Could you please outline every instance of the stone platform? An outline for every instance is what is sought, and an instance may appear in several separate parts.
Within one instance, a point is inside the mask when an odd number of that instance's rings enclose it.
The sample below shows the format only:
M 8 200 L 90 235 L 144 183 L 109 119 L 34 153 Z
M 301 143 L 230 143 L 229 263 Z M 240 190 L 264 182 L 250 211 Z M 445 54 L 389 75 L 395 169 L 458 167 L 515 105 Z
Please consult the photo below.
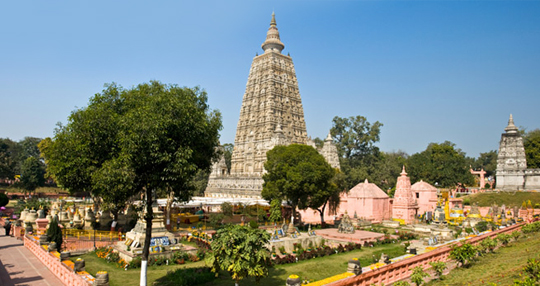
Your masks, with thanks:
M 384 238 L 384 234 L 373 232 L 361 230 L 356 230 L 354 234 L 339 233 L 337 229 L 322 229 L 320 230 L 316 230 L 316 234 L 326 239 L 339 241 L 344 242 L 363 243 L 366 241 L 372 241 Z

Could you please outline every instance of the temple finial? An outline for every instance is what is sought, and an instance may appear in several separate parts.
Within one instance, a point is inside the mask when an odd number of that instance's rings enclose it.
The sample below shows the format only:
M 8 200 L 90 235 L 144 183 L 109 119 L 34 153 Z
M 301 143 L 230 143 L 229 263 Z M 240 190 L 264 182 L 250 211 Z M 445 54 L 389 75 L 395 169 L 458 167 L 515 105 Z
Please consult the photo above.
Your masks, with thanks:
M 406 176 L 407 174 L 405 170 L 405 166 L 403 165 L 401 174 L 402 176 Z
M 265 41 L 261 46 L 265 53 L 270 52 L 275 52 L 282 53 L 280 52 L 284 49 L 284 45 L 280 40 L 280 38 L 275 18 L 275 14 L 273 11 L 270 26 L 267 32 L 267 36 Z
M 516 133 L 518 132 L 518 128 L 515 126 L 512 114 L 510 114 L 509 121 L 508 120 L 508 125 L 505 129 L 506 133 Z

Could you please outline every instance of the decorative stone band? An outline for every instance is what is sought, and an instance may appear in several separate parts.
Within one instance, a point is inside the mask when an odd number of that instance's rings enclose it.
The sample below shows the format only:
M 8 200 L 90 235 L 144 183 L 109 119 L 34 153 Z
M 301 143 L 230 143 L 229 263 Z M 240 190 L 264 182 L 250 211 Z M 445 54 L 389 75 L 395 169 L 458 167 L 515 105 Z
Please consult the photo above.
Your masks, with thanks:
M 88 275 L 80 275 L 76 273 L 69 267 L 60 261 L 57 257 L 50 253 L 44 250 L 39 244 L 39 242 L 32 239 L 27 236 L 24 236 L 24 246 L 32 252 L 53 274 L 58 277 L 61 282 L 65 285 L 72 286 L 87 286 L 91 285 L 94 278 Z M 86 277 L 86 279 L 82 277 Z

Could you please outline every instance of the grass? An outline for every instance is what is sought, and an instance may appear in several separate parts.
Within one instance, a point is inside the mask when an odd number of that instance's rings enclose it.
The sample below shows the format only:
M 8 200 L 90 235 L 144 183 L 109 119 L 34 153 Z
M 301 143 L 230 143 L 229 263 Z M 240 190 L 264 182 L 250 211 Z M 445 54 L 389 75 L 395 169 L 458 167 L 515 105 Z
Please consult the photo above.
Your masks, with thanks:
M 310 281 L 319 280 L 332 276 L 346 272 L 348 260 L 354 258 L 358 258 L 363 266 L 372 264 L 374 254 L 378 259 L 383 252 L 391 257 L 396 257 L 404 254 L 404 247 L 397 243 L 358 250 L 313 259 L 291 264 L 277 265 L 271 269 L 268 277 L 261 280 L 259 286 L 285 285 L 286 280 L 289 275 L 294 274 L 299 275 L 303 280 L 306 276 Z M 115 263 L 108 263 L 103 259 L 98 258 L 92 252 L 78 257 L 85 259 L 86 271 L 95 276 L 98 271 L 108 271 L 111 286 L 126 286 L 139 284 L 140 269 L 131 269 L 125 270 L 117 267 Z M 187 268 L 200 267 L 205 265 L 204 261 L 194 262 L 183 265 L 153 266 L 148 267 L 148 285 L 160 285 L 156 280 L 167 275 L 167 271 L 173 271 L 179 268 Z M 229 274 L 224 272 L 215 280 L 204 285 L 206 286 L 217 285 L 235 285 Z M 240 285 L 253 285 L 257 283 L 252 279 L 245 279 L 240 282 Z
M 358 258 L 363 266 L 369 265 L 373 263 L 373 255 L 379 258 L 383 252 L 391 257 L 396 257 L 405 254 L 403 245 L 397 244 L 384 245 L 371 248 L 363 248 L 359 250 L 337 254 L 329 256 L 321 257 L 290 264 L 277 265 L 269 271 L 269 277 L 262 279 L 258 285 L 254 279 L 245 279 L 240 282 L 240 285 L 257 285 L 264 286 L 285 285 L 288 275 L 296 274 L 303 279 L 307 278 L 311 282 L 320 280 L 346 272 L 348 260 L 354 258 Z M 213 285 L 220 286 L 231 286 L 235 284 L 227 273 L 221 273 L 218 279 L 204 285 L 207 286 Z
M 110 286 L 124 286 L 139 285 L 140 277 L 140 269 L 128 269 L 127 271 L 118 267 L 116 263 L 108 263 L 103 259 L 98 258 L 93 252 L 77 257 L 73 257 L 74 260 L 79 257 L 85 259 L 86 271 L 95 277 L 98 271 L 107 271 L 109 274 L 109 278 Z M 204 261 L 197 262 L 189 262 L 183 265 L 175 265 L 149 266 L 147 272 L 147 285 L 154 285 L 153 283 L 158 279 L 166 275 L 168 271 L 173 271 L 179 268 L 185 268 L 200 267 L 205 265 Z
M 520 208 L 524 201 L 531 200 L 533 207 L 536 203 L 540 203 L 540 192 L 500 192 L 496 193 L 489 192 L 485 193 L 480 193 L 474 194 L 467 196 L 459 197 L 462 199 L 469 198 L 471 204 L 476 203 L 482 207 L 487 207 L 493 205 L 493 203 L 497 203 L 497 205 L 502 206 L 503 203 L 508 207 L 519 206 Z
M 489 283 L 494 283 L 497 285 L 513 285 L 514 279 L 524 279 L 520 275 L 529 258 L 539 258 L 540 239 L 536 234 L 532 234 L 528 237 L 523 237 L 504 248 L 500 248 L 493 254 L 489 254 L 482 257 L 469 268 L 457 268 L 453 270 L 441 280 L 436 280 L 426 284 L 430 286 L 443 286 L 450 285 L 454 286 L 463 285 L 495 285 Z

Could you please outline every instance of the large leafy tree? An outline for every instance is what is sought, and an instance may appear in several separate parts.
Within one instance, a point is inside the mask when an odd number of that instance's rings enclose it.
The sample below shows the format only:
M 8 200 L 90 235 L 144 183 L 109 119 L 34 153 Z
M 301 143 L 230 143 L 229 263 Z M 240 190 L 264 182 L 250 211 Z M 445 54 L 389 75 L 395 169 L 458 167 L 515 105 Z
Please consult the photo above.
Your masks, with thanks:
M 527 163 L 527 168 L 540 168 L 540 129 L 537 129 L 526 132 L 524 136 L 524 144 Z
M 486 170 L 486 177 L 493 176 L 495 173 L 497 165 L 497 158 L 498 154 L 496 150 L 492 150 L 487 152 L 479 154 L 481 155 L 477 158 L 475 160 L 472 167 L 477 170 L 484 169 L 485 172 Z
M 16 149 L 17 143 L 7 138 L 0 138 L 0 178 L 6 178 L 13 179 L 16 173 L 17 160 L 16 155 Z
M 435 143 L 430 143 L 425 151 L 410 156 L 408 160 L 408 171 L 412 181 L 418 181 L 423 180 L 431 184 L 437 184 L 443 187 L 454 187 L 458 183 L 466 184 L 468 185 L 474 183 L 474 178 L 469 170 L 470 166 L 467 162 L 464 152 L 457 148 L 455 148 L 455 144 L 447 141 L 441 144 Z
M 307 145 L 293 144 L 286 146 L 277 146 L 267 152 L 267 160 L 265 164 L 265 169 L 267 173 L 263 175 L 263 184 L 262 197 L 270 202 L 275 199 L 280 199 L 288 201 L 294 211 L 296 208 L 303 209 L 311 208 L 316 209 L 320 207 L 328 201 L 335 193 L 340 191 L 332 181 L 336 172 L 316 150 L 312 147 Z
M 260 279 L 268 276 L 269 269 L 272 265 L 269 252 L 266 246 L 270 240 L 270 235 L 266 230 L 246 226 L 236 225 L 228 225 L 217 231 L 211 244 L 212 251 L 206 263 L 211 266 L 213 272 L 228 271 L 237 286 L 239 281 L 247 277 L 254 277 L 258 283 Z
M 125 89 L 114 84 L 108 85 L 105 90 L 91 98 L 88 107 L 74 111 L 69 118 L 68 125 L 57 128 L 54 138 L 45 140 L 40 146 L 46 160 L 49 172 L 59 184 L 71 191 L 89 191 L 95 196 L 118 203 L 126 202 L 126 198 L 134 196 L 142 197 L 146 207 L 146 236 L 143 249 L 143 266 L 141 272 L 141 285 L 146 285 L 146 268 L 150 245 L 153 213 L 152 206 L 154 202 L 153 191 L 172 192 L 181 200 L 188 200 L 194 191 L 193 178 L 199 169 L 209 169 L 217 144 L 222 121 L 219 112 L 210 110 L 206 93 L 198 88 L 188 88 L 162 84 L 156 81 L 141 84 L 131 89 Z
M 337 116 L 333 118 L 333 125 L 330 131 L 331 134 L 336 141 L 339 155 L 344 158 L 351 160 L 351 166 L 355 166 L 367 160 L 371 157 L 379 152 L 377 147 L 373 144 L 380 140 L 380 128 L 384 125 L 377 121 L 372 124 L 368 122 L 366 118 L 362 116 L 343 118 Z
M 386 180 L 383 175 L 383 172 L 378 172 L 381 164 L 383 164 L 384 158 L 375 143 L 380 140 L 380 131 L 383 124 L 377 121 L 372 124 L 363 116 L 352 116 L 348 118 L 342 118 L 337 116 L 332 121 L 333 125 L 330 132 L 334 139 L 337 146 L 340 159 L 341 169 L 344 175 L 345 186 L 348 190 L 357 184 L 367 179 L 378 184 Z
M 43 186 L 45 182 L 44 176 L 45 172 L 44 173 L 43 167 L 40 161 L 35 157 L 32 156 L 27 158 L 24 162 L 22 166 L 21 175 L 21 185 L 24 190 L 29 192 L 33 192 L 39 187 Z

